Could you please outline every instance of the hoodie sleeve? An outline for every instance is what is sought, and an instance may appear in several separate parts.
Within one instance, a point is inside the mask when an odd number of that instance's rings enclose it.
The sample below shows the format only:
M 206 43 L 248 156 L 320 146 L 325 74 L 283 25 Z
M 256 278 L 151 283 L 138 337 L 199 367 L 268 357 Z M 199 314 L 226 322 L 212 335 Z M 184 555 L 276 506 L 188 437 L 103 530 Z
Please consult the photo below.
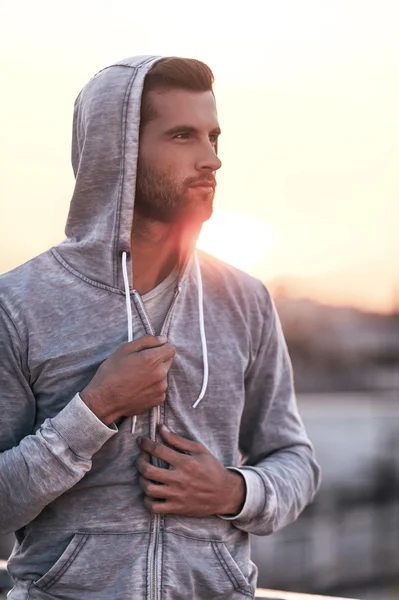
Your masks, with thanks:
M 242 466 L 238 470 L 245 479 L 246 489 L 246 500 L 240 513 L 230 518 L 236 527 L 256 535 L 268 535 L 294 521 L 313 498 L 320 484 L 320 470 L 314 455 L 314 451 L 298 412 L 293 383 L 292 368 L 277 312 L 269 295 L 265 289 L 266 296 L 262 332 L 256 355 L 247 373 L 246 382 L 246 400 L 240 433 L 240 450 L 244 458 Z
M 26 364 L 26 350 L 10 317 L 0 304 L 0 534 L 16 531 L 31 521 L 51 502 L 78 482 L 91 467 L 92 456 L 117 431 L 107 427 L 90 411 L 77 394 L 55 418 L 47 419 L 32 436 L 36 411 L 35 398 L 29 384 L 29 376 Z

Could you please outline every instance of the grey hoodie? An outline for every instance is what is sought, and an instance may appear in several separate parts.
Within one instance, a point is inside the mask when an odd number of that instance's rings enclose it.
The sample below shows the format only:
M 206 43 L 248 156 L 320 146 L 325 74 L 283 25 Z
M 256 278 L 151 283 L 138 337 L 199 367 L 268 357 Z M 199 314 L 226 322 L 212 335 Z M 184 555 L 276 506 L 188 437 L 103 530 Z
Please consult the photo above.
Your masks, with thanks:
M 107 428 L 82 402 L 79 395 L 104 360 L 127 340 L 127 319 L 130 313 L 135 339 L 152 331 L 131 277 L 130 242 L 134 203 L 141 91 L 146 73 L 159 58 L 147 56 L 125 60 L 98 73 L 83 89 L 75 104 L 72 159 L 76 180 L 64 242 L 0 278 L 0 534 L 15 530 L 17 541 L 8 566 L 15 581 L 10 600 L 196 600 L 254 598 L 257 571 L 250 559 L 248 534 L 267 535 L 295 520 L 314 495 L 319 483 L 319 469 L 297 410 L 289 358 L 277 315 L 267 290 L 260 281 L 202 252 L 192 256 L 180 277 L 173 304 L 163 328 L 177 352 L 169 373 L 167 400 L 163 406 L 137 418 L 133 434 L 131 418 Z M 246 482 L 246 501 L 240 514 L 232 518 L 151 517 L 144 506 L 134 462 L 138 454 L 137 435 L 156 437 L 156 422 L 165 422 L 172 431 L 203 443 L 226 467 L 239 468 Z M 127 256 L 128 301 L 127 305 L 121 258 Z

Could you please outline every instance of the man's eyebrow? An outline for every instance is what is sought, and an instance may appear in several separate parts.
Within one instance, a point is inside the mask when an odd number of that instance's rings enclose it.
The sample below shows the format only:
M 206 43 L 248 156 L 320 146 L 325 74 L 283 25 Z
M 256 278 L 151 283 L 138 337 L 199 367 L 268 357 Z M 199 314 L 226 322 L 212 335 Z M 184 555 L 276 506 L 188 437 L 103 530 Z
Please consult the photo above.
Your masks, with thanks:
M 181 124 L 183 125 L 178 125 L 173 127 L 169 129 L 165 132 L 165 135 L 171 135 L 181 133 L 194 133 L 194 134 L 198 132 L 198 129 L 192 126 Z M 218 126 L 211 131 L 209 132 L 212 134 L 220 135 L 221 134 L 221 130 Z

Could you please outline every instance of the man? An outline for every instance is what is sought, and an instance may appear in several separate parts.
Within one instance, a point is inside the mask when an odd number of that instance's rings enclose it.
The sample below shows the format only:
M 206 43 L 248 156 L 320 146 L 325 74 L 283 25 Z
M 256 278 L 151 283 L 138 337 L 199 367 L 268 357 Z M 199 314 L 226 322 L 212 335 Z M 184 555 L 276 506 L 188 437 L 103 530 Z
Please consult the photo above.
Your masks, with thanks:
M 174 600 L 254 597 L 257 569 L 250 560 L 248 533 L 266 535 L 296 519 L 318 488 L 319 470 L 296 408 L 291 369 L 281 329 L 268 292 L 258 280 L 194 248 L 202 223 L 211 216 L 219 159 L 216 152 L 219 129 L 210 69 L 200 61 L 146 56 L 126 60 L 101 71 L 84 87 L 75 104 L 72 157 L 76 183 L 66 229 L 67 241 L 1 277 L 0 427 L 0 532 L 16 531 L 17 542 L 8 566 L 15 581 L 10 600 L 129 600 Z

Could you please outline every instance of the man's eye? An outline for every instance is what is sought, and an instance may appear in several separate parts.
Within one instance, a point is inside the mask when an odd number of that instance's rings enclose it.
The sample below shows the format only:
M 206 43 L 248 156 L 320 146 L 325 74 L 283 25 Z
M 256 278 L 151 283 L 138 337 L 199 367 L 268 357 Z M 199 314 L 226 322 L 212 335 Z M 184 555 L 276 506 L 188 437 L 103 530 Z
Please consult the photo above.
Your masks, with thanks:
M 184 133 L 180 133 L 174 136 L 175 139 L 189 139 L 190 135 L 189 133 L 185 132 Z
M 213 134 L 215 135 L 210 135 L 209 138 L 212 144 L 216 144 L 218 140 L 218 134 Z

